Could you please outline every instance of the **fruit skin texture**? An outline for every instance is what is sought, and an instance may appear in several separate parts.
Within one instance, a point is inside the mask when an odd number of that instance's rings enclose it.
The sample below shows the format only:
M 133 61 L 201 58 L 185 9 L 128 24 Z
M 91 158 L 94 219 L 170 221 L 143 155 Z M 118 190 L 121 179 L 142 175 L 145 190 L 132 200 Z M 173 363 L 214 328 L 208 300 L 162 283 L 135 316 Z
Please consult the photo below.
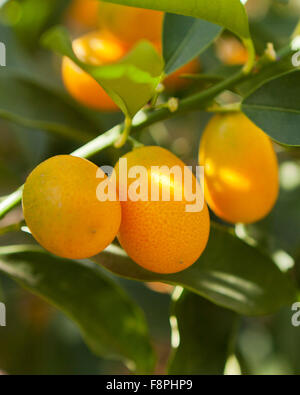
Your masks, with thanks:
M 266 134 L 241 113 L 233 113 L 231 114 L 214 116 L 206 127 L 200 143 L 199 158 L 200 165 L 205 167 L 205 173 L 204 192 L 207 203 L 216 215 L 228 222 L 235 223 L 253 223 L 265 217 L 272 209 L 277 199 L 279 187 L 278 165 L 276 155 L 270 139 Z
M 71 60 L 67 57 L 64 57 L 62 63 L 62 77 L 66 88 L 69 92 L 71 96 L 84 105 L 97 110 L 106 111 L 118 111 L 119 108 L 101 86 L 88 74 L 80 68 Z M 83 62 L 97 66 L 114 63 L 126 56 L 127 50 L 121 43 L 110 36 L 99 31 L 95 31 L 85 35 L 73 41 L 73 50 L 77 57 Z
M 101 180 L 96 178 L 97 166 L 91 162 L 87 160 L 67 155 L 53 157 L 43 162 L 34 169 L 27 179 L 24 188 L 22 205 L 25 220 L 35 239 L 46 249 L 54 254 L 65 258 L 76 259 L 84 259 L 98 254 L 112 242 L 118 231 L 121 220 L 121 207 L 119 201 L 111 201 L 101 202 L 97 200 L 96 189 Z
M 150 271 L 167 274 L 179 272 L 191 266 L 200 256 L 204 250 L 208 241 L 210 226 L 209 212 L 205 203 L 201 212 L 185 212 L 187 200 L 177 201 L 162 201 L 161 196 L 158 201 L 150 201 L 151 191 L 149 187 L 148 194 L 148 201 L 121 201 L 122 213 L 122 221 L 118 236 L 119 242 L 128 254 L 137 264 Z M 138 148 L 124 156 L 127 160 L 128 171 L 132 166 L 146 166 L 149 186 L 152 181 L 159 183 L 162 189 L 171 179 L 159 181 L 159 177 L 151 175 L 151 166 L 167 166 L 171 168 L 176 165 L 182 168 L 185 166 L 183 162 L 170 152 L 160 147 L 144 147 Z M 174 183 L 171 187 L 171 197 L 177 182 L 173 179 Z M 127 178 L 128 187 L 136 180 Z M 117 177 L 119 173 L 119 161 L 115 168 Z M 197 182 L 194 176 L 193 182 Z
M 129 47 L 131 47 L 141 40 L 145 39 L 154 42 L 161 41 L 164 13 L 162 12 L 139 8 L 131 7 L 108 3 L 101 1 L 100 3 L 99 24 L 100 28 L 108 31 Z

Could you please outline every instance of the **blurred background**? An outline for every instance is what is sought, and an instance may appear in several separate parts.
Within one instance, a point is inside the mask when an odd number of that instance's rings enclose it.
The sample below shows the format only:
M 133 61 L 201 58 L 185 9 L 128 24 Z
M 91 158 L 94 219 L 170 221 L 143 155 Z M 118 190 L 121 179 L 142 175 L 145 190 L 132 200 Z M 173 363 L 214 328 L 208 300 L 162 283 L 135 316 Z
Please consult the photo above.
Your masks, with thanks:
M 52 26 L 64 23 L 74 38 L 99 27 L 98 12 L 99 2 L 92 0 L 1 0 L 0 5 L 0 41 L 6 44 L 6 67 L 0 69 L 0 196 L 4 196 L 15 190 L 38 163 L 55 154 L 68 153 L 84 143 L 46 132 L 36 124 L 25 126 L 15 118 L 11 123 L 10 112 L 35 119 L 41 114 L 47 114 L 47 118 L 75 124 L 91 136 L 96 136 L 123 120 L 121 113 L 107 114 L 87 109 L 77 104 L 66 92 L 61 81 L 60 72 L 60 59 L 40 46 L 40 36 Z M 40 299 L 22 289 L 8 278 L 0 274 L 0 301 L 5 302 L 7 309 L 7 327 L 0 327 L 0 371 L 9 374 L 118 374 L 129 373 L 121 363 L 103 360 L 93 355 L 84 343 L 76 326 L 66 317 Z M 300 374 L 300 328 L 294 328 L 291 324 L 291 310 L 287 307 L 274 316 L 259 318 L 244 318 L 238 337 L 238 353 L 243 374 Z M 261 248 L 272 254 L 279 266 L 289 269 L 300 256 L 300 151 L 288 151 L 276 146 L 280 162 L 281 192 L 277 206 L 267 219 L 257 224 L 237 229 L 239 235 L 259 243 Z M 262 54 L 268 42 L 273 42 L 276 50 L 287 43 L 300 16 L 300 1 L 249 0 L 247 4 L 253 34 L 258 53 Z M 159 357 L 156 373 L 164 373 L 170 350 L 170 326 L 168 322 L 171 287 L 159 284 L 151 285 L 117 279 L 145 311 L 154 345 Z M 189 165 L 196 165 L 199 141 L 202 131 L 211 115 L 201 112 L 195 112 L 184 117 L 153 125 L 134 138 L 148 145 L 158 144 L 171 150 Z M 226 68 L 230 70 L 243 64 L 246 59 L 245 50 L 237 40 L 226 31 L 219 40 L 200 57 L 201 71 L 210 73 Z M 14 232 L 0 236 L 0 246 L 21 243 L 33 243 L 31 236 L 23 232 Z M 120 151 L 110 147 L 92 159 L 98 165 L 114 165 L 120 155 Z M 203 82 L 186 80 L 172 94 L 178 98 L 202 87 Z M 0 228 L 23 220 L 21 208 L 17 208 L 0 221 Z M 24 83 L 23 77 L 30 77 L 30 83 Z M 16 86 L 22 92 L 22 96 L 16 95 Z M 36 84 L 44 89 L 36 89 Z M 12 79 L 11 74 L 18 77 Z

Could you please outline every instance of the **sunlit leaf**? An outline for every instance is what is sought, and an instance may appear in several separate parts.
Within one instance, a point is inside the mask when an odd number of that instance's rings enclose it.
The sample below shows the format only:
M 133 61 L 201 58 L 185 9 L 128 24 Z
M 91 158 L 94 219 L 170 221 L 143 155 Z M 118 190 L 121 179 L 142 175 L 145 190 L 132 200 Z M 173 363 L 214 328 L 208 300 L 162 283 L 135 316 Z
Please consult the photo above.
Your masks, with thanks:
M 160 80 L 163 68 L 163 62 L 161 57 L 152 44 L 146 41 L 140 42 L 131 50 L 127 56 L 116 63 L 107 65 L 99 66 L 89 65 L 82 62 L 76 57 L 72 49 L 72 45 L 67 31 L 61 27 L 57 27 L 52 29 L 43 36 L 43 45 L 64 56 L 68 56 L 80 67 L 94 78 L 106 91 L 117 104 L 125 114 L 132 118 L 152 97 Z
M 153 273 L 142 268 L 132 261 L 119 247 L 111 246 L 101 254 L 93 259 L 115 274 L 131 279 L 142 281 L 156 281 L 182 286 L 200 295 L 221 306 L 228 308 L 245 315 L 260 315 L 269 314 L 275 311 L 283 305 L 290 303 L 295 298 L 295 289 L 293 284 L 285 274 L 281 273 L 275 264 L 258 250 L 248 245 L 226 230 L 214 227 L 211 232 L 210 239 L 206 249 L 198 261 L 188 269 L 176 274 L 164 275 Z
M 242 108 L 243 112 L 257 125 L 274 140 L 281 144 L 291 146 L 300 146 L 300 135 L 299 131 L 300 115 L 300 70 L 297 70 L 269 81 L 252 93 L 243 101 Z
M 209 0 L 133 0 L 103 0 L 107 2 L 131 6 L 157 10 L 187 16 L 203 19 L 209 22 L 215 23 L 226 28 L 241 37 L 245 38 L 249 38 L 249 28 L 247 15 L 245 9 L 240 0 L 219 0 L 215 1 Z

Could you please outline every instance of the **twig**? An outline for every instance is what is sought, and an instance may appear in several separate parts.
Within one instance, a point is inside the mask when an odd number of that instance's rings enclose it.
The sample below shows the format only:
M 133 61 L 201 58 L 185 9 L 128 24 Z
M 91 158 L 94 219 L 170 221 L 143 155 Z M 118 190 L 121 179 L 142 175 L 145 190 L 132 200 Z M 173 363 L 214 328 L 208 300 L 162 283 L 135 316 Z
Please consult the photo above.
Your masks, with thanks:
M 244 68 L 231 77 L 213 86 L 206 90 L 186 98 L 180 101 L 176 112 L 171 112 L 168 108 L 164 108 L 148 112 L 142 112 L 142 117 L 135 119 L 127 125 L 121 124 L 104 133 L 93 140 L 74 151 L 71 155 L 85 158 L 89 158 L 102 150 L 114 144 L 119 140 L 122 134 L 122 142 L 127 140 L 130 131 L 132 133 L 137 132 L 155 123 L 169 119 L 177 115 L 181 115 L 189 112 L 206 108 L 208 103 L 212 101 L 214 97 L 223 91 L 231 88 L 246 77 L 251 71 L 254 65 L 255 57 L 255 52 L 251 40 L 246 40 L 245 44 L 249 52 L 249 59 Z M 0 220 L 8 212 L 20 203 L 22 198 L 22 186 L 19 189 L 10 195 L 0 203 Z

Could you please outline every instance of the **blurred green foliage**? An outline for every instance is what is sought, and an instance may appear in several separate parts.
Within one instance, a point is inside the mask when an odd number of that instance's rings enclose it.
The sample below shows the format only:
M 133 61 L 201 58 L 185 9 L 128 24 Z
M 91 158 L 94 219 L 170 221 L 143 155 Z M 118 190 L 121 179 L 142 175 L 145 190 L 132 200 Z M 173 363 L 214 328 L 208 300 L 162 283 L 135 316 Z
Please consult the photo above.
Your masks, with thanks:
M 70 152 L 80 144 L 72 139 L 59 137 L 43 124 L 38 123 L 40 115 L 47 112 L 47 105 L 53 105 L 55 116 L 50 122 L 77 126 L 86 133 L 98 134 L 120 122 L 121 115 L 100 114 L 80 107 L 65 94 L 60 80 L 58 58 L 41 47 L 39 39 L 42 33 L 57 24 L 65 22 L 65 12 L 70 1 L 54 0 L 9 0 L 0 10 L 0 39 L 7 47 L 8 72 L 13 80 L 4 92 L 3 87 L 8 84 L 8 77 L 4 76 L 7 71 L 0 71 L 0 196 L 7 195 L 24 182 L 27 174 L 41 161 L 55 154 Z M 0 300 L 6 302 L 8 327 L 0 327 L 0 369 L 9 374 L 80 374 L 129 373 L 123 364 L 102 359 L 93 355 L 84 343 L 77 327 L 59 311 L 23 289 L 2 274 L 0 280 Z M 236 334 L 237 343 L 234 351 L 239 359 L 242 372 L 248 374 L 300 374 L 300 329 L 291 325 L 291 307 L 284 307 L 277 314 L 261 318 L 241 318 Z M 263 222 L 241 229 L 243 237 L 259 246 L 261 250 L 277 258 L 276 262 L 288 270 L 293 259 L 299 264 L 292 271 L 300 282 L 300 217 L 299 180 L 300 158 L 299 150 L 287 150 L 277 147 L 281 164 L 281 195 L 275 210 Z M 210 115 L 198 112 L 163 123 L 156 124 L 139 134 L 138 140 L 146 144 L 158 144 L 168 148 L 190 165 L 196 164 L 198 145 L 201 133 Z M 169 315 L 171 300 L 170 295 L 153 292 L 143 284 L 121 279 L 116 280 L 144 310 L 158 358 L 156 372 L 164 373 L 171 349 Z M 285 6 L 276 1 L 266 1 L 265 11 L 261 14 L 252 14 L 251 29 L 258 52 L 262 53 L 268 41 L 274 42 L 277 47 L 286 43 L 295 26 L 296 18 L 294 9 L 288 13 L 282 11 Z M 198 296 L 186 293 L 174 313 L 179 317 L 183 314 L 186 327 L 201 326 L 201 318 L 208 325 L 194 332 L 199 342 L 205 342 L 210 331 L 209 324 L 219 325 L 227 337 L 226 328 L 230 326 L 233 313 L 215 307 Z M 212 45 L 201 57 L 202 66 L 204 71 L 218 70 L 222 67 Z M 119 150 L 110 147 L 92 159 L 97 164 L 114 164 L 120 155 Z M 27 233 L 11 233 L 1 237 L 0 245 L 32 243 L 32 239 Z M 21 209 L 17 208 L 0 222 L 1 227 L 22 219 Z M 22 125 L 15 118 L 13 123 L 7 120 L 12 108 L 19 110 L 19 115 L 27 119 L 27 126 Z M 24 98 L 14 97 L 14 88 L 9 89 L 16 83 L 23 84 Z M 224 362 L 224 348 L 222 343 L 217 351 L 223 353 L 218 360 L 217 373 L 221 372 Z M 188 342 L 189 338 L 183 333 L 182 345 L 185 354 L 194 348 Z M 201 368 L 201 359 L 195 359 L 195 373 L 205 372 Z M 174 359 L 170 372 L 181 372 L 179 363 Z M 200 86 L 196 83 L 188 89 L 192 92 Z M 49 101 L 49 91 L 54 92 L 53 100 Z M 179 310 L 186 302 L 190 309 Z M 190 299 L 198 299 L 195 303 L 189 305 Z M 34 102 L 34 111 L 29 105 Z M 59 106 L 55 98 L 60 98 Z M 201 343 L 197 351 L 201 353 Z M 34 88 L 27 90 L 29 85 Z M 121 152 L 126 151 L 126 145 Z

